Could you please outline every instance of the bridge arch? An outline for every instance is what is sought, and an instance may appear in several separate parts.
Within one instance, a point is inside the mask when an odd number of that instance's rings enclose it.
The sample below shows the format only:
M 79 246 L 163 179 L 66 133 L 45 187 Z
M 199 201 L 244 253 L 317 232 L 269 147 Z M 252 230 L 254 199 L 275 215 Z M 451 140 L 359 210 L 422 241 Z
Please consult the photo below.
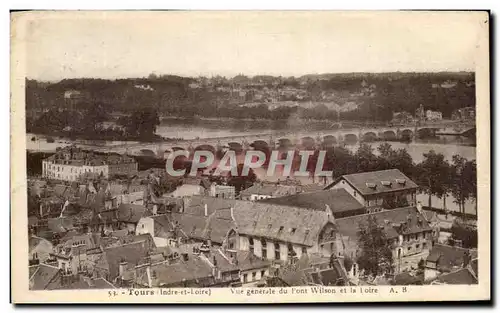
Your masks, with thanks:
M 395 132 L 391 130 L 387 130 L 382 133 L 382 138 L 385 140 L 391 141 L 392 140 L 396 140 L 397 138 L 397 136 Z
M 316 143 L 315 139 L 309 136 L 308 136 L 301 138 L 301 144 L 303 148 L 308 149 L 314 149 L 316 144 Z
M 209 144 L 203 144 L 198 146 L 193 150 L 196 151 L 209 151 L 213 153 L 217 152 L 216 151 L 216 148 L 213 146 Z
M 406 129 L 402 130 L 400 134 L 401 134 L 401 138 L 402 140 L 406 140 L 407 141 L 412 139 L 413 137 L 413 131 L 410 129 Z
M 152 150 L 148 149 L 141 149 L 140 151 L 140 155 L 143 156 L 156 157 L 156 153 Z
M 254 142 L 249 145 L 255 149 L 256 148 L 258 148 L 269 147 L 269 143 L 263 140 L 255 140 Z
M 243 147 L 241 143 L 237 142 L 229 142 L 228 144 L 229 150 L 236 151 L 234 152 L 239 153 L 243 151 Z
M 378 138 L 377 134 L 374 132 L 368 132 L 363 135 L 363 141 L 368 142 L 372 142 L 377 140 Z
M 278 140 L 278 148 L 282 148 L 287 149 L 293 146 L 293 144 L 291 140 L 287 138 L 282 138 Z
M 435 136 L 435 129 L 429 127 L 425 127 L 417 130 L 418 138 L 422 138 L 420 139 L 427 138 L 431 138 Z
M 344 141 L 347 142 L 356 142 L 358 141 L 358 137 L 354 134 L 350 133 L 344 136 Z
M 328 144 L 336 144 L 337 142 L 337 138 L 335 136 L 331 135 L 327 135 L 323 137 L 323 143 Z

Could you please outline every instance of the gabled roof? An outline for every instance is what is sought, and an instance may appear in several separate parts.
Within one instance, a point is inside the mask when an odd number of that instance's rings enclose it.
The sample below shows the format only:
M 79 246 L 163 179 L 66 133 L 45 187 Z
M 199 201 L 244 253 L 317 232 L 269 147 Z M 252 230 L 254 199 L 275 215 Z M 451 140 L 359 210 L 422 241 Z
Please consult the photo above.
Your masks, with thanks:
M 476 284 L 478 283 L 477 276 L 474 275 L 469 268 L 463 268 L 456 271 L 444 274 L 438 277 L 436 281 L 440 283 L 448 284 L 463 285 L 469 285 Z
M 110 276 L 113 279 L 117 277 L 119 273 L 119 264 L 123 261 L 127 262 L 129 266 L 135 266 L 143 258 L 148 254 L 149 250 L 148 244 L 144 241 L 140 241 L 113 247 L 109 247 L 104 249 L 104 253 L 105 259 Z
M 233 213 L 239 233 L 251 236 L 270 238 L 284 242 L 289 242 L 309 246 L 313 246 L 317 239 L 320 232 L 328 222 L 333 220 L 333 217 L 329 217 L 326 211 L 309 210 L 290 206 L 283 206 L 265 203 L 248 201 L 237 201 L 234 206 Z
M 335 185 L 340 181 L 344 179 L 355 189 L 362 195 L 368 195 L 388 192 L 405 190 L 418 188 L 418 185 L 397 169 L 391 169 L 389 170 L 377 171 L 343 175 L 333 183 L 327 186 L 325 189 L 329 189 Z M 370 188 L 367 184 L 374 186 L 376 188 Z M 389 182 L 391 185 L 385 185 L 385 182 Z
M 384 226 L 384 230 L 388 238 L 393 238 L 398 236 L 398 229 L 404 234 L 410 234 L 427 230 L 431 230 L 430 226 L 423 216 L 418 211 L 416 207 L 406 207 L 383 211 L 374 213 L 359 215 L 343 218 L 336 219 L 336 224 L 340 233 L 345 236 L 357 239 L 357 235 L 360 225 L 367 225 L 369 216 L 374 217 L 379 225 Z
M 462 267 L 466 253 L 470 253 L 470 258 L 472 259 L 477 258 L 477 251 L 464 248 L 446 245 L 440 244 L 435 244 L 431 250 L 426 260 L 428 262 L 437 263 L 438 269 L 445 270 L 451 270 L 455 268 Z
M 237 200 L 212 197 L 196 195 L 184 199 L 184 213 L 192 214 L 197 215 L 204 215 L 204 209 L 206 204 L 207 208 L 208 214 L 212 214 L 215 210 L 222 209 L 230 208 Z
M 262 195 L 266 195 L 274 197 L 279 197 L 286 196 L 294 194 L 299 190 L 298 186 L 291 186 L 278 184 L 262 183 L 264 184 L 259 183 L 255 183 L 255 184 L 248 188 L 240 192 L 240 194 L 248 196 L 254 194 Z
M 173 264 L 160 263 L 162 264 L 152 265 L 150 270 L 153 287 L 159 287 L 163 285 L 168 286 L 181 286 L 185 282 L 194 282 L 198 281 L 199 283 L 208 282 L 207 287 L 213 281 L 212 272 L 212 267 L 206 262 L 199 257 L 191 255 L 187 261 L 181 260 Z M 148 281 L 145 271 L 137 277 L 137 282 L 142 285 L 147 285 Z
M 359 202 L 344 189 L 334 189 L 330 190 L 322 190 L 313 192 L 301 193 L 282 197 L 259 200 L 259 202 L 277 204 L 281 205 L 292 206 L 309 209 L 324 211 L 327 205 L 331 209 L 333 214 L 343 212 L 363 210 L 364 206 Z

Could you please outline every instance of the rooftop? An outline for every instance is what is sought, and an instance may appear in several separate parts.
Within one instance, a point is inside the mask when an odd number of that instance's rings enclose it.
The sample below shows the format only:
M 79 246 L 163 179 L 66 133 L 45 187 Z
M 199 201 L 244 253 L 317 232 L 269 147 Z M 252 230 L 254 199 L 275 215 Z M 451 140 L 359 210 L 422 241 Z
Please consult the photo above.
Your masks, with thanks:
M 368 217 L 373 216 L 376 220 L 378 225 L 383 225 L 388 238 L 393 238 L 398 236 L 399 230 L 404 234 L 410 234 L 427 230 L 431 230 L 430 226 L 423 216 L 418 211 L 416 207 L 403 207 L 405 208 L 400 208 L 373 213 L 353 216 L 349 217 L 336 219 L 336 223 L 341 234 L 353 238 L 357 238 L 358 232 L 360 225 L 367 225 L 368 221 Z
M 344 175 L 336 181 L 325 188 L 325 189 L 329 189 L 334 185 L 338 183 L 341 179 L 345 179 L 350 185 L 357 190 L 360 194 L 365 195 L 375 194 L 393 191 L 397 191 L 418 188 L 418 185 L 397 169 L 392 169 L 388 170 L 378 171 L 360 173 Z
M 331 209 L 333 214 L 343 212 L 363 210 L 364 206 L 360 203 L 344 189 L 334 189 L 330 190 L 323 190 L 296 194 L 282 197 L 259 200 L 259 202 L 277 204 L 281 205 L 294 206 L 302 208 L 324 211 L 326 206 L 327 206 Z
M 308 246 L 312 246 L 317 239 L 320 232 L 330 219 L 331 222 L 333 217 L 330 217 L 326 211 L 311 210 L 290 206 L 285 206 L 258 202 L 244 201 L 239 201 L 234 204 L 233 213 L 239 233 L 259 237 L 272 238 L 281 241 L 295 243 Z
M 275 197 L 279 197 L 291 195 L 295 194 L 299 190 L 298 186 L 291 186 L 278 184 L 266 183 L 256 183 L 248 188 L 240 192 L 240 194 L 245 196 L 249 196 L 253 194 L 261 195 L 265 195 Z

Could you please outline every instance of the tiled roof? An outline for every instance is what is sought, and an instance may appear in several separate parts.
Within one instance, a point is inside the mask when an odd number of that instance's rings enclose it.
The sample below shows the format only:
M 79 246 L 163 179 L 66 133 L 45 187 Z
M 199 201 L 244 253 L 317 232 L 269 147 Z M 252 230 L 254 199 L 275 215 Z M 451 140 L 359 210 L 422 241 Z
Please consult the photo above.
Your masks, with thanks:
M 468 285 L 477 284 L 478 282 L 477 277 L 472 273 L 471 272 L 469 268 L 462 268 L 462 269 L 439 276 L 436 281 L 442 283 L 447 284 L 464 285 Z
M 208 214 L 211 214 L 218 209 L 222 209 L 231 207 L 237 200 L 204 196 L 194 195 L 184 200 L 184 213 L 192 214 L 197 215 L 204 215 L 204 209 L 206 203 Z
M 248 188 L 244 190 L 239 194 L 247 196 L 254 194 L 271 196 L 275 197 L 279 197 L 286 196 L 294 194 L 298 191 L 298 186 L 290 186 L 278 184 L 264 184 L 256 183 Z
M 109 272 L 112 279 L 116 278 L 119 274 L 119 264 L 123 261 L 127 262 L 129 266 L 135 266 L 143 258 L 147 255 L 149 251 L 149 247 L 145 241 L 140 241 L 114 247 L 109 247 L 104 250 L 104 254 Z
M 328 205 L 334 214 L 341 212 L 362 210 L 365 207 L 359 202 L 344 189 L 333 189 L 331 190 L 323 190 L 312 192 L 294 194 L 289 196 L 259 200 L 259 202 L 299 207 L 309 209 L 319 210 L 323 211 L 327 205 Z
M 256 256 L 250 251 L 237 251 L 237 263 L 239 268 L 243 271 L 247 270 L 263 268 L 267 267 L 271 265 L 271 261 L 263 259 Z
M 281 241 L 295 243 L 312 247 L 317 240 L 320 232 L 329 220 L 333 219 L 324 211 L 310 210 L 294 207 L 247 201 L 239 201 L 235 203 L 233 212 L 239 233 L 257 237 L 262 237 L 275 239 Z
M 146 212 L 146 208 L 142 205 L 128 204 L 121 204 L 118 209 L 117 216 L 118 220 L 123 222 L 136 223 L 144 216 Z
M 206 262 L 200 258 L 195 256 L 189 256 L 188 261 L 181 260 L 173 264 L 165 264 L 151 265 L 152 287 L 169 286 L 182 286 L 183 282 L 188 282 L 199 281 L 201 284 L 206 281 L 210 282 L 213 281 L 212 274 L 212 267 Z M 138 282 L 143 285 L 147 285 L 147 277 L 144 272 L 138 279 Z
M 438 262 L 438 269 L 445 270 L 450 270 L 454 268 L 461 267 L 463 264 L 466 253 L 470 253 L 470 258 L 472 259 L 477 258 L 477 251 L 471 250 L 464 248 L 446 245 L 440 244 L 435 244 L 432 248 L 426 261 L 431 262 Z
M 50 218 L 47 220 L 48 224 L 48 227 L 52 232 L 57 233 L 63 233 L 73 228 L 73 224 L 71 219 L 63 217 L 64 218 Z
M 336 223 L 341 234 L 353 238 L 357 238 L 357 235 L 360 225 L 367 225 L 369 216 L 374 217 L 379 225 L 384 225 L 384 229 L 388 238 L 395 238 L 398 234 L 397 228 L 405 222 L 406 226 L 401 228 L 402 234 L 410 234 L 431 229 L 428 223 L 415 207 L 405 207 L 368 214 L 359 215 L 343 218 L 336 219 Z
M 416 184 L 400 171 L 396 169 L 392 169 L 388 170 L 368 172 L 344 175 L 335 182 L 324 189 L 328 189 L 343 178 L 357 190 L 360 194 L 365 195 L 375 194 L 393 191 L 405 190 L 409 189 L 418 188 L 418 185 Z M 392 183 L 389 187 L 382 184 L 384 181 Z M 377 188 L 371 188 L 366 185 L 369 184 L 374 184 Z M 405 184 L 400 184 L 397 180 L 401 180 Z

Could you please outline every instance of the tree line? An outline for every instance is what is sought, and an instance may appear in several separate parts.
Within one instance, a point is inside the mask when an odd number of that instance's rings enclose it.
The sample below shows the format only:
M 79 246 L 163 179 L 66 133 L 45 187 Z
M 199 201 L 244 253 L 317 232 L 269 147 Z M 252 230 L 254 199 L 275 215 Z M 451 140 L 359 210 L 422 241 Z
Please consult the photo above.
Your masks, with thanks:
M 81 91 L 82 97 L 73 101 L 79 109 L 84 109 L 96 102 L 100 103 L 110 111 L 131 112 L 142 107 L 152 107 L 162 114 L 176 116 L 188 116 L 246 118 L 288 119 L 292 114 L 302 114 L 307 117 L 335 120 L 339 118 L 343 120 L 386 121 L 392 120 L 392 112 L 406 111 L 413 113 L 421 103 L 428 109 L 438 110 L 442 112 L 444 117 L 450 117 L 453 111 L 464 106 L 475 106 L 475 87 L 473 83 L 475 78 L 473 73 L 395 73 L 373 74 L 360 74 L 347 74 L 280 78 L 263 76 L 256 79 L 262 80 L 274 89 L 286 86 L 304 89 L 309 93 L 306 100 L 318 101 L 323 91 L 352 93 L 359 91 L 361 84 L 365 82 L 376 87 L 372 96 L 360 98 L 360 105 L 354 110 L 337 114 L 324 113 L 324 108 L 284 108 L 270 111 L 266 104 L 254 107 L 240 107 L 230 101 L 228 94 L 208 88 L 191 89 L 188 85 L 193 82 L 193 78 L 168 75 L 113 80 L 99 79 L 68 79 L 55 83 L 49 83 L 32 80 L 26 80 L 26 106 L 28 110 L 55 107 L 64 107 L 69 105 L 63 94 L 69 90 Z M 234 81 L 246 84 L 256 80 L 243 77 L 229 79 L 221 79 L 219 85 L 224 86 L 233 86 Z M 453 87 L 440 87 L 444 81 L 453 81 Z M 270 82 L 277 81 L 277 85 Z

